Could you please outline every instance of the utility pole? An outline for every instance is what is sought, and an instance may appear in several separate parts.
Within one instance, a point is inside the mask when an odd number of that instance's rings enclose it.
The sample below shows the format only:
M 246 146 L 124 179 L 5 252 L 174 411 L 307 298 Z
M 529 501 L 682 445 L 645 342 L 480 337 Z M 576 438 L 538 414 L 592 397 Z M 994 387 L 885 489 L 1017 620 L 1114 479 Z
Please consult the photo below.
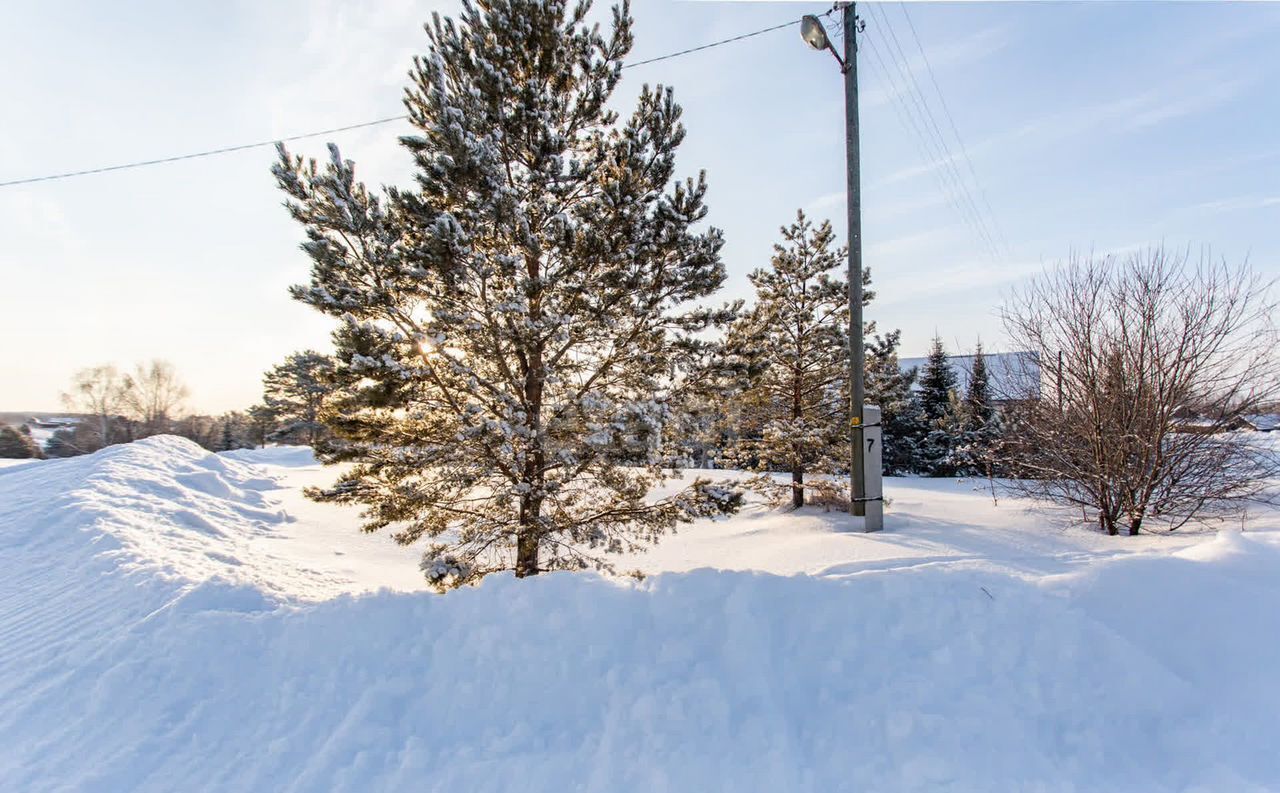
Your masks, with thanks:
M 863 333 L 863 305 L 860 182 L 859 105 L 858 99 L 856 3 L 848 2 L 842 9 L 844 54 L 842 67 L 845 93 L 848 248 L 848 264 L 850 416 L 850 513 L 858 517 L 866 514 L 866 475 L 863 451 L 865 352 Z
M 801 36 L 814 50 L 828 50 L 839 63 L 844 80 L 845 99 L 848 253 L 849 353 L 850 514 L 864 517 L 865 531 L 877 531 L 883 527 L 883 512 L 880 461 L 879 408 L 867 411 L 865 405 L 865 345 L 863 331 L 863 312 L 859 120 L 857 66 L 857 42 L 858 24 L 855 2 L 841 3 L 843 39 L 843 55 L 832 45 L 818 16 L 807 15 L 801 19 Z M 875 468 L 871 482 L 874 493 L 868 494 L 868 460 Z M 874 427 L 867 426 L 868 411 L 874 418 Z M 876 499 L 869 509 L 869 499 Z

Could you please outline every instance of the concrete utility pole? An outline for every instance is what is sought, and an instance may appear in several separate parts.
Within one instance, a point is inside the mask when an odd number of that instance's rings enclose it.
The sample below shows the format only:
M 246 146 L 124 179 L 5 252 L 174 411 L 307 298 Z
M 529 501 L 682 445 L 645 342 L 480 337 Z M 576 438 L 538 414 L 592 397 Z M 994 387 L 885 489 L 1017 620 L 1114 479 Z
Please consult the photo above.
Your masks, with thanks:
M 863 306 L 860 183 L 859 106 L 858 98 L 856 18 L 855 3 L 851 2 L 842 8 L 844 49 L 843 65 L 846 113 L 846 139 L 848 246 L 848 297 L 850 313 L 849 335 L 850 423 L 851 515 L 865 516 L 867 492 L 863 448 L 865 351 L 863 335 Z
M 841 4 L 844 56 L 832 45 L 818 16 L 808 15 L 802 18 L 801 33 L 805 41 L 816 50 L 829 50 L 840 64 L 844 79 L 846 114 L 846 167 L 847 179 L 849 343 L 850 427 L 850 514 L 865 517 L 865 531 L 875 531 L 882 528 L 882 516 L 879 429 L 867 427 L 867 411 L 865 405 L 865 345 L 863 331 L 863 315 L 859 119 L 857 67 L 857 38 L 858 26 L 855 2 Z M 875 487 L 868 488 L 868 461 L 877 468 L 871 477 Z M 873 409 L 875 428 L 879 425 L 879 410 Z M 869 499 L 875 499 L 874 509 L 868 510 Z

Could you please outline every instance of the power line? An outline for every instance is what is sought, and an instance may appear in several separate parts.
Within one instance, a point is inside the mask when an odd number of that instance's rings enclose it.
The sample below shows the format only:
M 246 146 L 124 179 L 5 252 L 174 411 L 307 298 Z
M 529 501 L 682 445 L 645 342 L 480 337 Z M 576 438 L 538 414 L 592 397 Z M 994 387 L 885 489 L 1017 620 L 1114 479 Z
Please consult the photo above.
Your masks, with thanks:
M 920 52 L 928 75 L 938 97 L 951 131 L 960 147 L 969 172 L 978 188 L 980 197 L 1005 250 L 1010 251 L 1009 245 L 988 200 L 986 192 L 976 172 L 967 148 L 960 134 L 930 63 L 925 49 L 922 44 L 905 3 L 899 2 L 899 7 L 908 24 L 912 36 Z
M 316 137 L 403 120 L 407 116 L 401 115 L 324 130 L 270 140 L 232 146 L 175 156 L 64 173 L 0 182 L 0 187 L 6 187 L 39 182 L 56 180 L 180 161 L 228 153 Z
M 657 62 L 693 53 L 730 43 L 736 42 L 799 24 L 800 19 L 795 19 L 785 23 L 703 45 L 689 49 L 623 65 L 623 69 L 632 68 Z M 829 15 L 832 11 L 828 11 L 823 16 Z
M 937 150 L 935 143 L 922 128 L 923 120 L 918 121 L 912 107 L 899 96 L 907 93 L 907 87 L 899 87 L 898 79 L 890 69 L 880 51 L 881 47 L 876 45 L 874 37 L 866 36 L 864 40 L 867 49 L 875 59 L 879 71 L 889 84 L 891 103 L 904 129 L 913 134 L 917 150 L 924 162 L 945 162 L 947 155 Z M 992 251 L 985 235 L 961 197 L 955 184 L 953 175 L 944 167 L 925 169 L 932 174 L 948 203 L 990 255 Z
M 988 225 L 972 196 L 965 179 L 955 164 L 956 157 L 951 151 L 934 116 L 927 97 L 921 89 L 904 51 L 898 41 L 895 30 L 883 10 L 872 7 L 872 13 L 879 13 L 881 22 L 889 35 L 883 42 L 890 59 L 903 79 L 907 95 L 914 104 L 921 120 L 924 131 L 939 153 L 941 170 L 951 180 L 958 192 L 959 199 L 976 223 L 978 234 L 994 258 L 998 258 L 999 254 L 993 236 L 988 229 Z
M 50 181 L 157 165 L 224 154 L 306 139 L 406 120 L 407 114 L 394 116 L 318 131 L 251 143 L 241 144 L 174 156 L 41 176 L 0 182 L 0 188 Z M 801 19 L 794 19 L 787 22 L 692 48 L 622 65 L 623 70 L 650 64 L 694 53 L 761 35 L 798 24 Z M 833 11 L 829 11 L 822 16 L 829 16 Z
M 886 14 L 872 4 L 870 13 L 877 14 L 889 37 L 882 40 L 886 52 L 903 81 L 905 95 L 911 100 L 920 119 L 920 128 L 915 129 L 919 135 L 922 127 L 924 140 L 936 149 L 941 173 L 953 184 L 963 210 L 962 214 L 970 217 L 976 233 L 994 260 L 1000 258 L 999 248 L 990 229 L 991 225 L 973 197 L 966 180 L 956 164 L 957 157 L 951 150 L 932 111 L 928 98 L 923 92 Z M 898 90 L 895 82 L 895 99 Z

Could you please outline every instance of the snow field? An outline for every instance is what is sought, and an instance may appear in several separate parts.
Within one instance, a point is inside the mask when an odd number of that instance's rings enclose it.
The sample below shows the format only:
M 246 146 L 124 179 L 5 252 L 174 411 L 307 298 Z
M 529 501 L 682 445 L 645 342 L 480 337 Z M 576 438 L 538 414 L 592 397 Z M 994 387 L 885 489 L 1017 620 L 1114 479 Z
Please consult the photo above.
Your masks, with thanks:
M 414 566 L 417 554 L 356 533 L 349 515 L 300 500 L 295 485 L 318 475 L 304 449 L 214 456 L 176 438 L 155 438 L 86 457 L 0 470 L 0 789 L 21 791 L 716 790 L 1280 790 L 1280 761 L 1272 748 L 1280 707 L 1280 548 L 1274 525 L 1159 545 L 1155 537 L 1122 554 L 1086 535 L 1025 525 L 1033 518 L 1017 509 L 986 534 L 963 521 L 988 509 L 984 496 L 934 482 L 898 482 L 898 530 L 874 538 L 832 533 L 837 516 L 773 513 L 759 506 L 733 521 L 693 525 L 671 540 L 666 559 L 676 570 L 635 582 L 560 573 L 523 581 L 501 576 L 443 597 L 417 591 L 356 594 L 378 580 L 377 567 Z M 735 550 L 741 565 L 776 552 L 791 575 L 687 567 Z M 914 499 L 941 503 L 956 525 L 939 530 Z

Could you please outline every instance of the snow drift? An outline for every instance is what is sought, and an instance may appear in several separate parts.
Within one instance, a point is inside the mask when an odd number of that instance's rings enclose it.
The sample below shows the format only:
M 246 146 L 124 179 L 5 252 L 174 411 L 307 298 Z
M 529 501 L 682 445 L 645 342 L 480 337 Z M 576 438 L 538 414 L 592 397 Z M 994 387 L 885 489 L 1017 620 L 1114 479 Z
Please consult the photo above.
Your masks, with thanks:
M 271 582 L 300 574 L 284 556 L 259 553 L 252 539 L 288 525 L 265 469 L 170 438 L 155 438 L 82 458 L 0 470 L 0 789 L 28 791 L 417 790 L 1268 790 L 1280 787 L 1280 760 L 1272 748 L 1280 699 L 1280 556 L 1272 535 L 1227 534 L 1175 554 L 1144 554 L 1037 580 L 992 567 L 921 566 L 825 578 L 700 570 L 623 583 L 591 575 L 553 574 L 526 581 L 500 577 L 449 595 L 385 592 L 315 601 Z

